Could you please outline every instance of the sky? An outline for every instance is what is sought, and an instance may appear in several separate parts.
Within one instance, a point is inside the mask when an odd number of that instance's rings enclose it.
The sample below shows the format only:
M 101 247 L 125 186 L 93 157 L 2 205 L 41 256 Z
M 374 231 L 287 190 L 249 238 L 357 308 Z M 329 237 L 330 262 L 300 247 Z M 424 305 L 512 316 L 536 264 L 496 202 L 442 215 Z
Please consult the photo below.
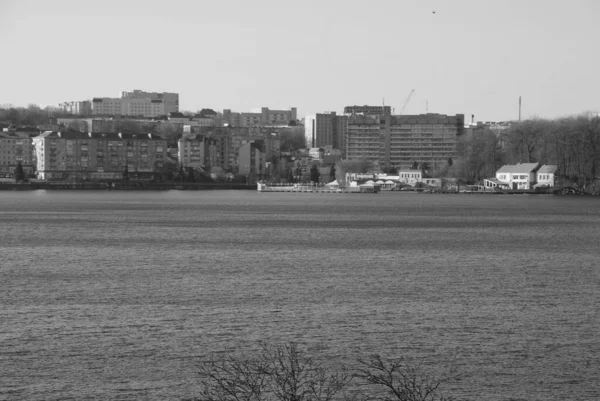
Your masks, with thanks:
M 600 23 L 600 1 L 590 0 L 288 0 L 106 0 L 93 2 L 77 0 L 0 0 L 0 104 L 49 106 L 65 101 L 118 96 L 121 91 L 136 89 L 161 92 L 177 92 L 180 96 L 180 109 L 194 111 L 205 108 L 243 112 L 259 107 L 274 109 L 297 107 L 299 118 L 316 112 L 339 111 L 348 105 L 390 105 L 398 115 L 413 88 L 414 92 L 403 113 L 465 114 L 466 121 L 501 121 L 518 119 L 520 95 L 523 117 L 555 118 L 600 109 Z

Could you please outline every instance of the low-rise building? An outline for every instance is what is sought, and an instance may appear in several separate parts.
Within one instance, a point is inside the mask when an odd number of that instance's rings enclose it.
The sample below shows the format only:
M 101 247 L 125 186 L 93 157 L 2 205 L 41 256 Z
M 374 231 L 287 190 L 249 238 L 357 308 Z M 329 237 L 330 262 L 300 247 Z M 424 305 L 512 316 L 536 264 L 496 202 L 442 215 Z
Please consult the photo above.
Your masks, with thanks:
M 422 170 L 400 170 L 398 173 L 399 178 L 398 181 L 409 185 L 414 186 L 418 183 L 422 182 L 424 174 Z
M 542 165 L 537 172 L 536 175 L 537 182 L 533 187 L 554 187 L 557 179 L 556 175 L 557 169 L 557 165 Z
M 495 178 L 489 178 L 484 180 L 484 187 L 487 189 L 492 189 L 496 187 L 517 190 L 532 190 L 537 182 L 537 176 L 536 174 L 540 167 L 539 163 L 519 163 L 515 165 L 505 165 L 497 170 Z

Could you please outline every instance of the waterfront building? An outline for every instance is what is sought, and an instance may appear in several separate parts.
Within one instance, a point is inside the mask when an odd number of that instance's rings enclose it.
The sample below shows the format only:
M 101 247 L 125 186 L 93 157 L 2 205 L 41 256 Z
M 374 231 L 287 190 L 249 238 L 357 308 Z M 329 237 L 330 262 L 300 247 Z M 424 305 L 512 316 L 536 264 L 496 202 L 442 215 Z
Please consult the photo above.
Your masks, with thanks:
M 412 169 L 408 170 L 402 170 L 398 171 L 398 182 L 410 185 L 410 186 L 414 186 L 418 183 L 422 182 L 424 175 L 422 170 L 416 169 Z
M 29 136 L 23 136 L 19 135 L 15 132 L 9 131 L 0 132 L 0 171 L 3 175 L 8 173 L 13 174 L 18 164 L 21 163 L 24 171 L 28 174 L 32 173 L 35 169 L 35 153 L 33 143 Z
M 351 160 L 365 159 L 372 161 L 380 161 L 381 133 L 381 129 L 379 116 L 361 115 L 349 115 L 346 131 L 346 159 Z
M 557 179 L 556 173 L 558 168 L 558 165 L 542 165 L 536 174 L 536 179 L 537 183 L 533 187 L 554 187 L 556 183 Z
M 288 125 L 291 121 L 295 122 L 297 118 L 297 110 L 294 106 L 288 110 L 271 110 L 267 107 L 263 107 L 252 112 L 233 112 L 229 109 L 223 109 L 222 123 L 235 127 L 261 126 L 283 124 Z
M 244 146 L 249 143 L 254 143 L 252 149 L 258 149 L 261 153 L 258 160 L 263 161 L 263 169 L 266 162 L 271 162 L 280 156 L 280 138 L 281 134 L 278 127 L 216 127 L 186 126 L 186 130 L 178 144 L 178 154 L 180 162 L 185 166 L 217 167 L 225 170 L 232 169 L 239 169 L 241 164 L 240 157 L 245 152 L 249 152 L 249 147 Z M 252 160 L 256 159 L 252 155 Z
M 210 158 L 211 153 L 210 151 L 211 141 L 207 140 L 207 136 L 193 134 L 187 135 L 186 133 L 178 142 L 178 159 L 180 164 L 186 167 L 203 168 L 212 165 Z
M 433 171 L 446 164 L 450 158 L 454 159 L 458 158 L 457 145 L 458 140 L 464 133 L 464 114 L 459 114 L 452 116 L 429 113 L 428 114 L 391 116 L 385 119 L 389 121 L 389 133 L 385 132 L 385 137 L 389 142 L 387 158 L 385 165 L 404 169 L 409 167 L 415 162 L 428 164 Z
M 518 190 L 529 190 L 534 188 L 537 178 L 537 172 L 540 168 L 540 163 L 519 163 L 515 165 L 505 165 L 497 170 L 495 178 L 489 178 L 484 180 L 484 187 L 487 189 L 492 189 L 496 187 Z M 545 174 L 550 174 L 549 171 L 552 170 L 552 177 L 556 169 L 551 169 L 549 165 L 548 167 L 544 169 Z
M 381 115 L 364 113 L 364 114 L 350 114 L 347 121 L 346 154 L 347 159 L 365 159 L 378 163 L 380 167 L 395 167 L 399 169 L 407 169 L 416 162 L 421 163 L 427 163 L 434 171 L 438 165 L 446 164 L 448 159 L 457 157 L 457 140 L 464 132 L 464 115 L 450 116 L 430 113 L 418 115 Z
M 244 143 L 237 149 L 238 161 L 238 174 L 248 176 L 247 182 L 252 183 L 258 180 L 263 179 L 267 168 L 264 150 L 264 141 L 260 139 L 254 139 Z
M 157 168 L 161 167 L 163 162 L 166 158 L 167 146 L 166 140 L 151 134 L 95 133 L 85 133 L 74 131 L 57 132 L 53 131 L 47 131 L 33 138 L 37 163 L 38 179 L 52 180 L 121 179 L 126 168 L 130 178 L 150 178 Z

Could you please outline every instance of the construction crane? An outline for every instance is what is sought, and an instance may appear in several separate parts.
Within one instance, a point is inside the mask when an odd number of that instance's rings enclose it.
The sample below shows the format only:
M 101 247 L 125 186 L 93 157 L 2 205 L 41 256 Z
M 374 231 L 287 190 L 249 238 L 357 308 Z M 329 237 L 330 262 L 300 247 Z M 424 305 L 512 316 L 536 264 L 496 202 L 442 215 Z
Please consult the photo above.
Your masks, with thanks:
M 412 96 L 415 91 L 415 89 L 412 89 L 406 98 L 402 107 L 398 115 L 402 115 L 406 108 L 408 104 L 409 103 Z

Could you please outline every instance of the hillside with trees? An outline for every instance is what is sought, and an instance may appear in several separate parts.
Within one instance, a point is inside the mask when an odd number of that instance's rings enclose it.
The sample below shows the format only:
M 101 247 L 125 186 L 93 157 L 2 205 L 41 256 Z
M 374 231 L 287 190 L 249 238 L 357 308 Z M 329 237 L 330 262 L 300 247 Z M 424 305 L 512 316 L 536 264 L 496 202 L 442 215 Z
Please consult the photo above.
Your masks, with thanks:
M 513 123 L 510 128 L 496 133 L 488 128 L 469 137 L 460 138 L 458 147 L 459 159 L 445 171 L 437 171 L 441 175 L 445 173 L 469 182 L 476 182 L 487 177 L 495 176 L 495 171 L 504 164 L 529 163 L 551 164 L 558 165 L 559 180 L 585 189 L 591 187 L 600 177 L 600 119 L 599 115 L 584 114 L 552 120 L 544 119 L 534 119 Z

